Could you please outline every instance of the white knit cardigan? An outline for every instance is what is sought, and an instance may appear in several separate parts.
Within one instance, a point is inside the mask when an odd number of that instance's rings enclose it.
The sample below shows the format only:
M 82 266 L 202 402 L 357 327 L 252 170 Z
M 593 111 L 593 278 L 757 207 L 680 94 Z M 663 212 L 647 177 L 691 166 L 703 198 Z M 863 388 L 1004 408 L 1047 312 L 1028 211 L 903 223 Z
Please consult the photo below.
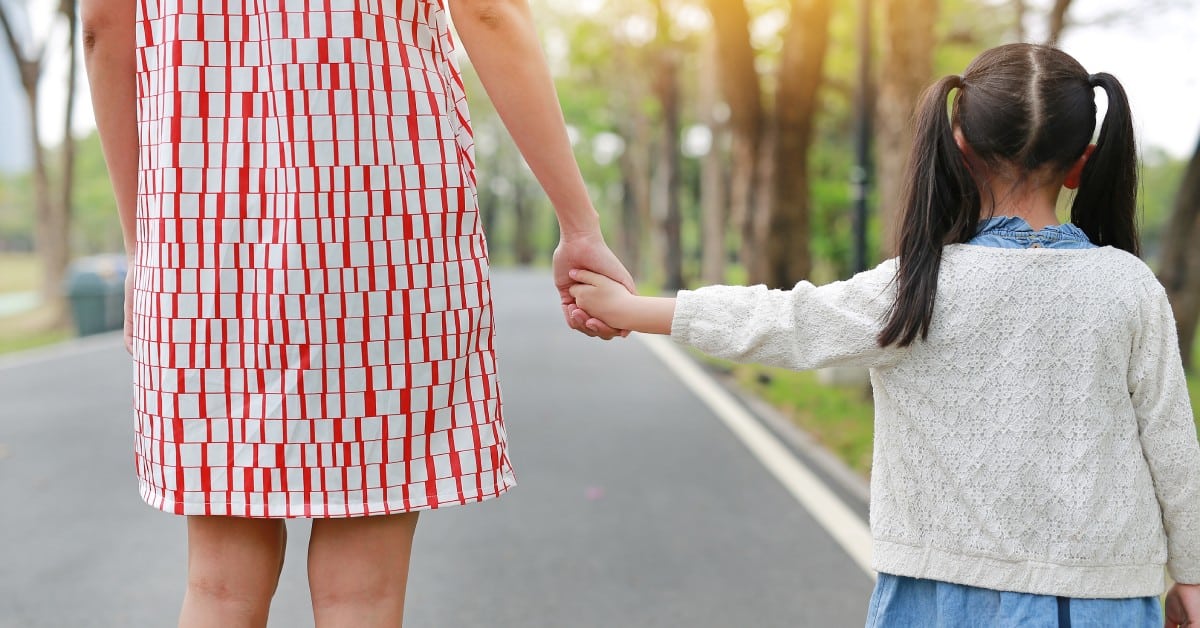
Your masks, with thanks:
M 1089 598 L 1116 598 L 1158 595 L 1164 590 L 1164 563 L 1178 582 L 1200 583 L 1200 453 L 1171 308 L 1153 273 L 1138 258 L 1117 249 L 1010 249 L 955 244 L 945 248 L 929 337 L 906 348 L 881 348 L 875 340 L 894 298 L 895 259 L 847 280 L 819 287 L 803 281 L 787 292 L 756 287 L 715 286 L 678 294 L 672 337 L 717 357 L 802 369 L 837 366 L 870 367 L 876 410 L 870 513 L 875 568 L 882 572 L 1017 592 Z

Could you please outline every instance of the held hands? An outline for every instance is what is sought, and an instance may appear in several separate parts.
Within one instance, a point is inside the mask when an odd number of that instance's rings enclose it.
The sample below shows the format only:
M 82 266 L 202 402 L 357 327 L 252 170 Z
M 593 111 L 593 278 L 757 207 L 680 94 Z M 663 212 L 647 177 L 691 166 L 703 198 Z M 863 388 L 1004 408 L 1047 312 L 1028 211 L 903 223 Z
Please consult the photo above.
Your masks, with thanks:
M 1166 596 L 1164 628 L 1180 628 L 1190 626 L 1200 626 L 1200 585 L 1176 584 L 1170 590 Z
M 591 310 L 578 304 L 571 291 L 577 282 L 569 275 L 572 269 L 585 268 L 615 279 L 614 283 L 628 294 L 637 289 L 631 275 L 606 245 L 601 234 L 597 232 L 571 236 L 564 235 L 554 253 L 553 262 L 555 284 L 559 291 L 565 319 L 570 327 L 587 335 L 609 340 L 617 336 L 627 336 L 629 331 L 609 326 L 602 319 L 594 318 Z
M 570 270 L 569 277 L 578 283 L 572 286 L 569 291 L 579 308 L 594 317 L 589 323 L 595 322 L 610 328 L 632 329 L 634 323 L 630 315 L 636 307 L 637 297 L 621 284 L 604 275 L 585 270 Z
M 668 335 L 672 333 L 672 327 L 676 306 L 676 298 L 640 296 L 630 292 L 620 283 L 600 273 L 577 269 L 570 271 L 569 277 L 577 282 L 569 291 L 577 306 L 593 318 L 586 324 L 653 334 Z

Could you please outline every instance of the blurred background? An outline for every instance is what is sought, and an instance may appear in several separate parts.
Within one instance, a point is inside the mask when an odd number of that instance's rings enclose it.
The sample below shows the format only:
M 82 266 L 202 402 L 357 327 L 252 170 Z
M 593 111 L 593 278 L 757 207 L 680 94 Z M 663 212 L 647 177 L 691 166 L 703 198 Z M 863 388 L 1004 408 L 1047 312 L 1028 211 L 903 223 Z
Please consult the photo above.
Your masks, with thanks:
M 1186 347 L 1193 347 L 1200 308 L 1200 156 L 1200 0 L 698 0 L 532 0 L 576 151 L 611 244 L 649 292 L 715 282 L 760 282 L 787 287 L 803 277 L 826 283 L 887 258 L 907 152 L 911 109 L 923 88 L 941 75 L 960 72 L 980 50 L 1011 41 L 1055 42 L 1093 71 L 1110 71 L 1124 82 L 1133 102 L 1142 154 L 1145 257 L 1170 290 Z M 108 316 L 87 311 L 82 297 L 103 293 L 123 271 L 121 258 L 91 258 L 121 251 L 120 233 L 83 78 L 76 6 L 71 0 L 0 0 L 0 351 L 10 351 L 93 331 L 74 319 Z M 495 265 L 546 265 L 556 240 L 554 214 L 505 132 L 464 56 L 477 136 L 481 205 Z

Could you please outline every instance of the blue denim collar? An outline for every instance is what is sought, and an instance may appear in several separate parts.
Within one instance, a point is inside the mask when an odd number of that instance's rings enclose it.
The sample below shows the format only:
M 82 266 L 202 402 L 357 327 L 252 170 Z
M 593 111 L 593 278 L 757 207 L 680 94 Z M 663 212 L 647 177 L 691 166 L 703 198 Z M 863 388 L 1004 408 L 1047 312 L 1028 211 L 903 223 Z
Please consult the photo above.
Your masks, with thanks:
M 1024 238 L 1035 237 L 1039 240 L 1046 242 L 1068 242 L 1091 243 L 1082 229 L 1070 223 L 1048 226 L 1040 230 L 1034 230 L 1028 222 L 1019 217 L 996 216 L 981 222 L 976 233 L 976 238 L 984 236 L 992 236 L 1006 238 Z

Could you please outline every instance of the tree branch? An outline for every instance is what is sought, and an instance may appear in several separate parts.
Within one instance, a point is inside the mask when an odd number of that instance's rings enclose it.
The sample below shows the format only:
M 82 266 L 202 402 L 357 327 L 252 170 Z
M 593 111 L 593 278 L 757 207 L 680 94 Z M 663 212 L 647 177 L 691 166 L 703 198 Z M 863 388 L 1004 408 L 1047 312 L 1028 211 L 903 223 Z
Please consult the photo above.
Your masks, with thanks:
M 1046 44 L 1052 46 L 1057 46 L 1062 33 L 1066 26 L 1066 14 L 1071 4 L 1071 0 L 1055 0 L 1049 16 L 1049 29 Z

